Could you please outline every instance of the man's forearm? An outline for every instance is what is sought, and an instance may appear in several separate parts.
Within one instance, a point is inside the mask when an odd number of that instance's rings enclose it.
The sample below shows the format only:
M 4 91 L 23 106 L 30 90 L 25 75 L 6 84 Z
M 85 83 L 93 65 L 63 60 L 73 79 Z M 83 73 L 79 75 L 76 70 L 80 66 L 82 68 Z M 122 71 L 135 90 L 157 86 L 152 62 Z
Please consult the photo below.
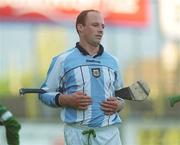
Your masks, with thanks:
M 58 101 L 59 99 L 59 102 L 58 102 L 60 106 L 67 107 L 71 107 L 71 102 L 70 104 L 71 99 L 71 96 L 69 95 L 64 94 L 60 94 L 59 97 Z

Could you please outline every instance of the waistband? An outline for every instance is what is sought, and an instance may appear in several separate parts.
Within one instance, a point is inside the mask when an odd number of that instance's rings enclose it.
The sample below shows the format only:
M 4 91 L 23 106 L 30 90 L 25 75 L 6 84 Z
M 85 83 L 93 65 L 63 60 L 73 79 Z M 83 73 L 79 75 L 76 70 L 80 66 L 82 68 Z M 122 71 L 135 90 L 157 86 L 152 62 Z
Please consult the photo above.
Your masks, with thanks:
M 107 126 L 99 127 L 89 127 L 85 125 L 83 125 L 80 123 L 65 123 L 65 126 L 69 127 L 68 126 L 80 129 L 81 130 L 88 130 L 92 129 L 96 131 L 100 131 L 107 130 L 109 127 L 109 129 L 112 128 L 119 128 L 119 124 L 115 124 Z

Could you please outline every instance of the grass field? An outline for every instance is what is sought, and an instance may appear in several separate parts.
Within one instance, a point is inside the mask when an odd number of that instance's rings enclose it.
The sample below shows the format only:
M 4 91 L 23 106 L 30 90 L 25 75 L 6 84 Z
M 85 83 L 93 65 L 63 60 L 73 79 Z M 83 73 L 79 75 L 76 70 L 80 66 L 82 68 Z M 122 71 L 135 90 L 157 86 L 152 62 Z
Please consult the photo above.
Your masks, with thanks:
M 22 128 L 20 131 L 20 144 L 23 145 L 63 145 L 63 124 L 49 123 L 31 122 L 22 122 L 21 124 Z M 7 145 L 5 137 L 5 131 L 4 127 L 0 127 L 0 145 Z
M 121 137 L 123 141 L 123 145 L 180 145 L 180 126 L 179 121 L 174 119 L 158 120 L 153 119 L 155 120 L 148 119 L 150 120 L 136 119 L 127 119 L 129 120 L 124 120 L 124 122 L 121 128 Z M 22 128 L 20 132 L 20 138 L 21 144 L 19 145 L 64 145 L 63 132 L 63 124 L 58 122 L 39 122 L 35 121 L 31 122 L 27 121 L 21 121 Z M 0 127 L 0 145 L 7 145 L 6 142 L 5 135 L 5 131 L 4 127 Z

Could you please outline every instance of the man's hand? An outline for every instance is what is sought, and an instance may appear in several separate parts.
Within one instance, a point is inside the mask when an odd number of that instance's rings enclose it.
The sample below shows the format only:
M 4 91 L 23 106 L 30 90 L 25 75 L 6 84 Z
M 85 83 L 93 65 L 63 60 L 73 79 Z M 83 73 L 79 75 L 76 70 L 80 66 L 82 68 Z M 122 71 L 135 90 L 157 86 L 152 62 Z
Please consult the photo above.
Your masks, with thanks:
M 85 94 L 81 92 L 74 92 L 76 93 L 66 95 L 64 94 L 59 97 L 59 101 L 60 105 L 67 107 L 75 108 L 76 109 L 81 110 L 85 110 L 87 109 L 90 104 L 91 106 L 91 97 L 90 97 Z
M 107 115 L 111 115 L 122 110 L 124 107 L 124 100 L 119 100 L 115 97 L 112 97 L 108 98 L 105 102 L 104 100 L 101 104 L 101 108 L 105 113 Z

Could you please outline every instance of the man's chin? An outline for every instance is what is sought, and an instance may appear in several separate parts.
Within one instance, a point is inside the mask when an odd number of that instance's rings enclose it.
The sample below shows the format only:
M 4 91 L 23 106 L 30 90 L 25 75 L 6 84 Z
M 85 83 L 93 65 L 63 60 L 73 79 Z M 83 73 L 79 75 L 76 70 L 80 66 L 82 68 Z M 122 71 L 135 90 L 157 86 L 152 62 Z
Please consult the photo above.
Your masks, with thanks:
M 100 41 L 93 44 L 95 45 L 93 46 L 98 47 L 100 45 Z
M 99 46 L 101 41 L 99 40 L 95 40 L 97 41 L 94 41 L 90 44 L 93 45 L 94 47 L 98 47 Z
M 100 45 L 101 40 L 98 40 L 95 42 L 97 46 Z

